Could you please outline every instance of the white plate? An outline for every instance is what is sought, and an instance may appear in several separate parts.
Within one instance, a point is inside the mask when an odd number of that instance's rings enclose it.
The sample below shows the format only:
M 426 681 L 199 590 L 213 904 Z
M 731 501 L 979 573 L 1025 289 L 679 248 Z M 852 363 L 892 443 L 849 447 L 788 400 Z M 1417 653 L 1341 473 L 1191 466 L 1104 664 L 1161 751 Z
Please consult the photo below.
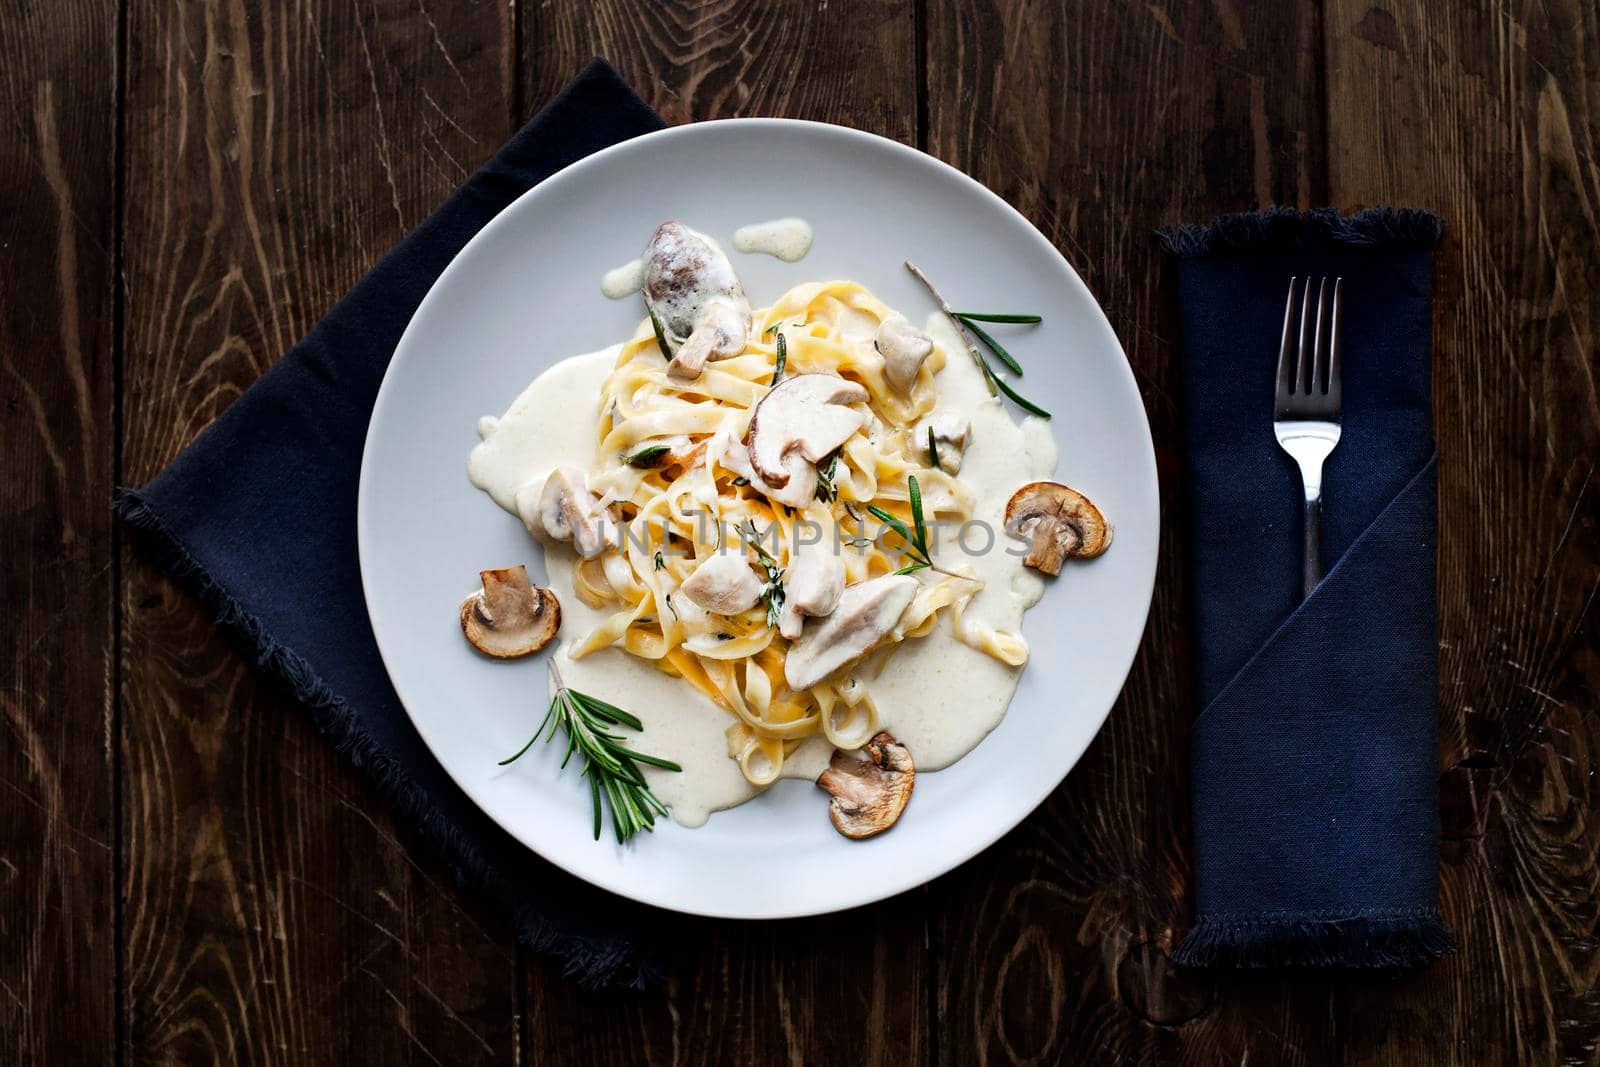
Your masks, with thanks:
M 1059 784 L 1099 729 L 1122 685 L 1142 634 L 1153 586 L 1159 532 L 1157 475 L 1146 415 L 1122 349 L 1094 298 L 1060 254 L 1014 209 L 959 171 L 898 143 L 846 128 L 792 121 L 756 119 L 697 123 L 651 134 L 592 155 L 529 191 L 484 228 L 453 261 L 423 301 L 395 352 L 371 419 L 360 482 L 358 532 L 364 589 L 377 641 L 394 685 L 425 742 L 463 790 L 518 840 L 567 871 L 609 890 L 661 907 L 722 917 L 775 918 L 828 912 L 868 903 L 919 885 L 974 855 L 1021 821 Z M 847 842 L 828 825 L 823 796 L 808 782 L 790 781 L 692 831 L 665 820 L 627 846 L 592 839 L 588 792 L 573 769 L 557 773 L 558 746 L 539 746 L 508 769 L 496 762 L 520 747 L 543 713 L 546 667 L 542 656 L 509 663 L 487 662 L 461 640 L 456 608 L 483 568 L 525 561 L 542 577 L 542 552 L 516 521 L 468 483 L 465 468 L 479 415 L 500 413 L 533 376 L 563 356 L 598 349 L 629 335 L 643 315 L 640 300 L 608 301 L 598 290 L 603 272 L 636 256 L 659 221 L 675 217 L 730 244 L 740 225 L 795 214 L 815 225 L 814 249 L 798 264 L 731 252 L 754 304 L 766 304 L 794 283 L 835 277 L 857 280 L 917 322 L 934 309 L 901 263 L 909 256 L 964 308 L 1041 313 L 1044 325 L 1015 335 L 1014 351 L 1027 369 L 1023 392 L 1050 409 L 1061 458 L 1056 476 L 1094 498 L 1117 528 L 1114 545 L 1102 559 L 1068 567 L 1024 621 L 1033 654 L 1005 721 L 970 754 L 949 769 L 919 776 L 913 801 L 896 829 L 866 843 Z

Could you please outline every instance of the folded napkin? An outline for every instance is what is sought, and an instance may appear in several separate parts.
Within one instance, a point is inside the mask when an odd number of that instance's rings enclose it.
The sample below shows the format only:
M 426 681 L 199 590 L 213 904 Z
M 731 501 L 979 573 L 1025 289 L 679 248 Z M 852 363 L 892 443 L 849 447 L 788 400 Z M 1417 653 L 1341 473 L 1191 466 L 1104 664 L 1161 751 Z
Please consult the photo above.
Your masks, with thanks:
M 360 582 L 356 533 L 357 484 L 369 417 L 387 365 L 408 321 L 436 278 L 471 237 L 523 192 L 575 161 L 612 144 L 661 128 L 663 123 L 602 60 L 593 60 L 570 85 L 350 291 L 306 336 L 147 486 L 118 493 L 116 511 L 164 568 L 194 589 L 211 611 L 249 643 L 261 667 L 287 680 L 320 729 L 352 763 L 366 771 L 400 820 L 424 836 L 484 905 L 513 922 L 523 942 L 558 957 L 577 978 L 592 985 L 638 982 L 647 964 L 632 927 L 645 911 L 575 880 L 538 858 L 486 817 L 447 776 L 414 729 L 385 673 L 370 627 Z
M 1190 557 L 1201 713 L 1192 732 L 1192 775 L 1197 922 L 1175 956 L 1184 965 L 1404 966 L 1425 962 L 1454 950 L 1438 911 L 1437 672 L 1435 625 L 1435 451 L 1431 431 L 1431 249 L 1443 232 L 1443 221 L 1427 212 L 1383 209 L 1352 216 L 1281 209 L 1161 232 L 1165 248 L 1178 259 Z M 1289 278 L 1342 275 L 1343 437 L 1324 467 L 1323 556 L 1327 577 L 1301 602 L 1301 490 L 1298 468 L 1276 443 L 1272 425 L 1274 378 Z

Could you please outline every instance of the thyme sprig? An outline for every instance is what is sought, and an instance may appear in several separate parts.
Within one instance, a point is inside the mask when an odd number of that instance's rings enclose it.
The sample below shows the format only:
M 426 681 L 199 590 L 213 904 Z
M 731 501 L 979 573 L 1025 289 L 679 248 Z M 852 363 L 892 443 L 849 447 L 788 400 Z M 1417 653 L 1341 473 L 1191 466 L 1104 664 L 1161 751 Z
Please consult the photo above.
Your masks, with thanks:
M 785 572 L 778 564 L 776 559 L 760 542 L 760 537 L 753 519 L 746 522 L 746 526 L 740 528 L 741 537 L 755 553 L 766 575 L 766 580 L 762 587 L 761 598 L 767 605 L 766 622 L 769 627 L 777 627 L 786 594 L 782 581 Z
M 675 762 L 633 750 L 622 744 L 623 736 L 611 730 L 620 726 L 642 732 L 643 724 L 636 716 L 607 702 L 568 688 L 553 661 L 549 669 L 558 687 L 544 719 L 529 741 L 517 752 L 499 763 L 502 767 L 519 759 L 543 736 L 547 744 L 553 740 L 559 727 L 567 735 L 567 747 L 561 765 L 563 770 L 576 752 L 584 759 L 581 776 L 589 779 L 592 804 L 594 837 L 597 841 L 601 835 L 603 807 L 609 807 L 616 840 L 622 844 L 639 832 L 653 830 L 655 817 L 668 814 L 668 809 L 651 791 L 638 767 L 638 763 L 680 773 L 683 768 Z
M 1003 395 L 1027 412 L 1046 419 L 1051 417 L 1050 412 L 1019 394 L 1007 381 L 996 373 L 973 340 L 975 334 L 1009 370 L 1020 377 L 1023 372 L 1021 366 L 995 338 L 975 323 L 979 322 L 1035 324 L 1043 321 L 1040 316 L 990 313 L 957 312 L 916 265 L 907 259 L 905 266 L 929 292 L 960 335 L 970 355 L 979 367 L 991 395 Z
M 817 499 L 826 502 L 833 502 L 837 497 L 837 487 L 835 481 L 837 477 L 840 461 L 840 451 L 834 450 L 817 468 L 818 482 L 815 494 Z

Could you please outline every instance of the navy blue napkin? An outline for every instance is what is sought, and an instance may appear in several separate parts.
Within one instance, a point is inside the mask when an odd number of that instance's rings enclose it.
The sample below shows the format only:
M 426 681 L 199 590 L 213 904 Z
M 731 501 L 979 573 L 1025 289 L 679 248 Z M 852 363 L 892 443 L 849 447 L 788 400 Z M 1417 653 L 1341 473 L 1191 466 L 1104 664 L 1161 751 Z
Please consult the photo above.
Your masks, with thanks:
M 649 965 L 632 928 L 643 912 L 546 864 L 493 823 L 453 784 L 414 729 L 386 675 L 371 631 L 361 587 L 356 538 L 357 485 L 368 421 L 382 378 L 406 325 L 433 282 L 470 238 L 519 195 L 569 164 L 612 144 L 661 128 L 664 123 L 598 58 L 406 239 L 382 259 L 305 337 L 146 487 L 119 492 L 115 508 L 137 539 L 168 572 L 191 587 L 221 622 L 244 636 L 261 667 L 287 681 L 322 731 L 352 763 L 366 771 L 399 818 L 432 845 L 485 907 L 513 922 L 522 941 L 557 957 L 576 978 L 590 985 L 637 983 Z
M 1188 522 L 1200 713 L 1191 741 L 1197 923 L 1175 955 L 1185 965 L 1376 967 L 1420 964 L 1454 950 L 1438 910 L 1437 646 L 1435 632 L 1435 451 L 1431 427 L 1431 249 L 1444 231 L 1441 219 L 1423 211 L 1372 210 L 1354 216 L 1280 209 L 1162 231 L 1164 245 L 1178 260 Z M 1272 423 L 1274 377 L 1289 278 L 1342 275 L 1343 437 L 1325 466 L 1323 558 L 1329 572 L 1302 604 L 1299 470 L 1276 443 Z

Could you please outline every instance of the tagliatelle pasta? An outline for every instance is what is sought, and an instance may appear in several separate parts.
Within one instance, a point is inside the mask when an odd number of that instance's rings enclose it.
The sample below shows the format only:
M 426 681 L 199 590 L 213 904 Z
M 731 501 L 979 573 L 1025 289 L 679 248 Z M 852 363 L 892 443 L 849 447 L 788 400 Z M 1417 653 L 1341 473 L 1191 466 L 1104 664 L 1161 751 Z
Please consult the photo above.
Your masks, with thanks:
M 648 319 L 622 347 L 597 401 L 596 456 L 588 484 L 619 530 L 605 551 L 574 568 L 574 590 L 584 603 L 607 613 L 591 631 L 577 636 L 570 653 L 576 660 L 613 645 L 696 688 L 730 716 L 727 748 L 750 783 L 764 787 L 780 776 L 785 757 L 805 739 L 820 733 L 841 750 L 858 748 L 879 726 L 871 676 L 900 642 L 929 634 L 947 608 L 957 639 L 1011 666 L 1027 661 L 1022 636 L 963 618 L 964 609 L 983 584 L 970 572 L 921 570 L 916 595 L 869 661 L 799 692 L 786 684 L 784 662 L 789 648 L 765 603 L 731 617 L 708 612 L 682 593 L 682 586 L 700 563 L 718 551 L 745 552 L 752 566 L 767 571 L 769 588 L 799 545 L 818 544 L 841 555 L 848 585 L 894 572 L 906 563 L 901 537 L 870 517 L 871 506 L 912 524 L 907 484 L 916 476 L 926 521 L 964 521 L 973 515 L 974 494 L 959 478 L 927 463 L 911 438 L 911 428 L 938 403 L 936 377 L 948 357 L 936 346 L 906 390 L 892 387 L 872 337 L 894 312 L 858 283 L 835 281 L 798 285 L 771 307 L 754 311 L 749 339 L 738 355 L 709 362 L 691 382 L 672 377 Z M 796 508 L 772 502 L 740 472 L 748 469 L 746 434 L 754 410 L 773 385 L 782 347 L 784 376 L 830 373 L 866 387 L 865 425 L 818 467 L 821 482 L 813 500 Z

